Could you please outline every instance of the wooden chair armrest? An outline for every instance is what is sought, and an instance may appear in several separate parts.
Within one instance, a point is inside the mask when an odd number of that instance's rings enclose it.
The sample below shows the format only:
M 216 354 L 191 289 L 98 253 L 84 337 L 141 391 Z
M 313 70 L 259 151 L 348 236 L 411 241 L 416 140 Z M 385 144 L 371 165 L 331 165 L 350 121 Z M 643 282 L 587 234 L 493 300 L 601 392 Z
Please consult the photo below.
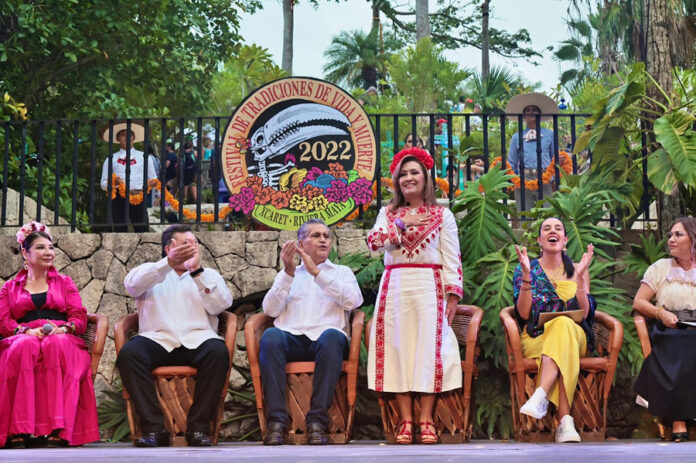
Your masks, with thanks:
M 623 341 L 624 331 L 623 325 L 615 318 L 601 311 L 596 311 L 595 316 L 595 322 L 600 324 L 610 331 L 609 341 L 607 347 L 609 361 L 606 375 L 604 380 L 603 397 L 605 403 L 607 402 L 618 361 L 619 352 Z
M 646 317 L 640 314 L 635 314 L 633 318 L 636 329 L 640 342 L 644 358 L 646 358 L 650 355 L 651 351 L 651 346 L 648 329 Z
M 514 307 L 510 306 L 502 309 L 499 316 L 503 325 L 508 342 L 508 344 L 512 352 L 509 352 L 512 356 L 516 369 L 522 374 L 524 369 L 523 362 L 524 358 L 522 352 L 520 332 L 517 322 L 514 316 Z
M 258 364 L 259 348 L 260 340 L 264 330 L 273 325 L 272 324 L 274 319 L 271 317 L 263 313 L 258 313 L 249 318 L 245 324 L 244 330 L 247 349 L 247 353 L 252 373 L 259 368 Z
M 94 337 L 91 341 L 91 364 L 92 380 L 94 380 L 98 371 L 100 360 L 103 353 L 108 332 L 109 324 L 108 318 L 102 314 L 88 313 L 87 315 L 88 325 L 93 323 L 96 327 Z
M 227 349 L 228 349 L 230 366 L 232 365 L 236 341 L 237 327 L 237 319 L 236 315 L 230 312 L 224 311 L 217 315 L 219 319 L 218 332 L 224 339 Z
M 467 365 L 474 365 L 475 362 L 478 355 L 477 349 L 478 345 L 478 338 L 480 329 L 480 325 L 483 317 L 483 310 L 477 306 L 465 305 L 457 305 L 457 315 L 466 315 L 471 317 L 469 323 L 466 338 L 466 342 L 465 361 Z
M 351 339 L 348 360 L 351 361 L 355 361 L 359 360 L 360 352 L 360 345 L 362 341 L 363 327 L 366 314 L 359 309 L 353 309 L 351 312 Z
M 610 333 L 609 339 L 606 348 L 609 354 L 610 362 L 614 358 L 618 359 L 618 355 L 623 341 L 623 335 L 624 329 L 622 324 L 615 318 L 610 315 L 600 311 L 595 311 L 595 323 L 598 323 L 606 328 Z
M 374 318 L 375 317 L 371 317 L 366 321 L 365 325 L 364 330 L 363 342 L 367 350 L 369 351 L 370 333 L 371 328 Z
M 127 314 L 119 317 L 114 326 L 114 337 L 116 354 L 118 355 L 121 349 L 130 338 L 128 334 L 130 332 L 138 333 L 138 316 L 137 312 L 132 314 Z

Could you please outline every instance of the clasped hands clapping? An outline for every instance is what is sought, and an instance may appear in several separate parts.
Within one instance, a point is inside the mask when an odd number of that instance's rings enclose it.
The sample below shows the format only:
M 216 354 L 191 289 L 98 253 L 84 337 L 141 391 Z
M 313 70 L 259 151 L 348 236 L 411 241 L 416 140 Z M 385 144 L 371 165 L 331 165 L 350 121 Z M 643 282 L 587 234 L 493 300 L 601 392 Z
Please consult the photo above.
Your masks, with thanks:
M 291 240 L 284 243 L 281 249 L 280 257 L 283 262 L 285 271 L 289 276 L 294 276 L 296 267 L 297 265 L 294 258 L 295 255 L 299 256 L 308 272 L 312 275 L 316 277 L 320 271 L 319 269 L 311 257 L 298 245 L 297 241 Z

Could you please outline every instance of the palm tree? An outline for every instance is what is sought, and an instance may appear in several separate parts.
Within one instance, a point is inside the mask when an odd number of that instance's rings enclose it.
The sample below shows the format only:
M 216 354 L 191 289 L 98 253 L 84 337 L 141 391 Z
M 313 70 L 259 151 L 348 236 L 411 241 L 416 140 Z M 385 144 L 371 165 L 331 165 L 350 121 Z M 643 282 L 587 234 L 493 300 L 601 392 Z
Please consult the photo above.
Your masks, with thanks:
M 524 86 L 521 78 L 512 71 L 504 67 L 499 66 L 495 66 L 491 68 L 487 79 L 483 79 L 481 73 L 477 71 L 467 84 L 467 90 L 476 103 L 480 104 L 483 113 L 493 113 L 500 112 L 511 95 L 517 93 L 517 90 Z
M 366 89 L 371 86 L 376 87 L 379 79 L 385 75 L 387 56 L 379 51 L 378 31 L 374 30 L 367 34 L 359 30 L 349 32 L 343 31 L 332 39 L 331 44 L 325 53 L 328 62 L 324 67 L 325 79 L 338 84 L 345 84 L 356 87 L 361 86 Z

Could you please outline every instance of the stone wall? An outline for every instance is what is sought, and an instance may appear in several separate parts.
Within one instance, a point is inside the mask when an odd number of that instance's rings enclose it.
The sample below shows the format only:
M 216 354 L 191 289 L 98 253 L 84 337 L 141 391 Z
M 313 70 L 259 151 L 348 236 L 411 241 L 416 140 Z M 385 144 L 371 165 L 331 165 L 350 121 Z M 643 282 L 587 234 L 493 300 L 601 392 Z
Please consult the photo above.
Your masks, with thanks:
M 101 391 L 113 384 L 115 360 L 113 325 L 121 315 L 135 311 L 134 301 L 125 290 L 123 282 L 128 271 L 142 263 L 161 259 L 161 233 L 135 234 L 131 233 L 63 234 L 55 235 L 55 266 L 60 272 L 71 276 L 81 293 L 83 304 L 89 312 L 106 315 L 110 323 L 108 337 L 95 383 L 98 399 L 102 396 Z M 252 232 L 234 231 L 230 232 L 195 232 L 201 244 L 201 260 L 204 267 L 217 269 L 224 278 L 235 300 L 232 310 L 238 314 L 237 348 L 234 358 L 234 367 L 230 380 L 230 387 L 236 391 L 247 389 L 248 368 L 242 324 L 260 306 L 260 300 L 271 285 L 282 265 L 279 255 L 280 246 L 286 241 L 296 237 L 296 232 Z M 23 264 L 15 236 L 0 236 L 0 277 L 0 285 L 17 273 Z M 364 230 L 334 229 L 331 236 L 339 256 L 356 252 L 367 252 Z M 255 420 L 230 423 L 225 430 L 226 437 L 244 434 L 249 426 L 254 426 Z M 226 413 L 226 418 L 233 416 L 240 411 L 231 406 Z

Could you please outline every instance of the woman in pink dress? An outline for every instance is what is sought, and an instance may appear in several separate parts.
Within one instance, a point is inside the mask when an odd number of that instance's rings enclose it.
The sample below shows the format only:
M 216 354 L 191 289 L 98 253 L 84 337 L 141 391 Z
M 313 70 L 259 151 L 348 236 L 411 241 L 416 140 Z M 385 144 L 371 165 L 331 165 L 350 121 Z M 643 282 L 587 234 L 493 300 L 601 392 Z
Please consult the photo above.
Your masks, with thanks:
M 85 444 L 99 439 L 98 422 L 95 397 L 91 373 L 91 358 L 83 340 L 79 336 L 87 327 L 87 315 L 76 286 L 70 277 L 59 274 L 53 266 L 55 254 L 50 234 L 46 226 L 36 222 L 24 226 L 16 235 L 25 264 L 15 278 L 6 282 L 0 292 L 0 353 L 0 446 L 17 447 L 46 444 L 56 446 Z

